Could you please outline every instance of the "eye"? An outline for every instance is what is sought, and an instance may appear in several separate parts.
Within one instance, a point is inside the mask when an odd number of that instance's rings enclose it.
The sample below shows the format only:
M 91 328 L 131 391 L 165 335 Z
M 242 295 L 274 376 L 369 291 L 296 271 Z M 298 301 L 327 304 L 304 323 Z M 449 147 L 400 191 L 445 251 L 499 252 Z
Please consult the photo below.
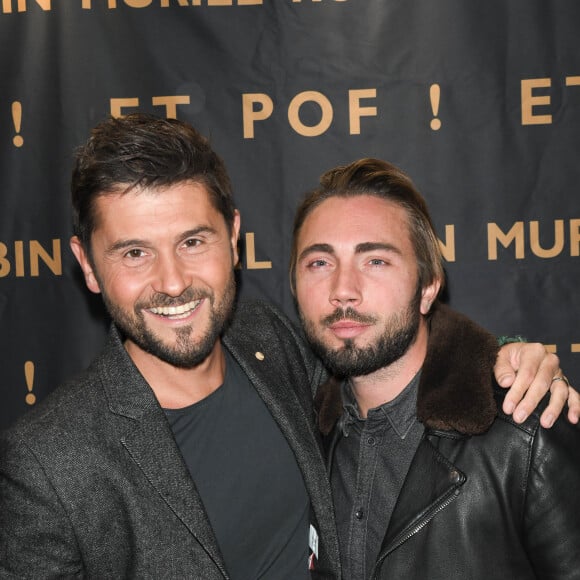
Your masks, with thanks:
M 122 259 L 125 266 L 130 268 L 143 266 L 147 261 L 149 255 L 147 251 L 143 249 L 139 248 L 132 248 L 122 253 Z
M 125 257 L 132 259 L 136 259 L 141 258 L 146 254 L 143 250 L 136 248 L 130 250 L 125 253 Z
M 188 249 L 192 249 L 199 248 L 203 243 L 201 239 L 197 238 L 187 238 L 183 243 L 184 248 Z
M 372 266 L 380 266 L 385 265 L 388 263 L 384 260 L 379 258 L 373 258 L 369 260 L 369 264 Z
M 328 263 L 325 259 L 319 258 L 320 259 L 313 260 L 307 263 L 306 266 L 307 268 L 314 269 L 321 268 L 327 265 Z

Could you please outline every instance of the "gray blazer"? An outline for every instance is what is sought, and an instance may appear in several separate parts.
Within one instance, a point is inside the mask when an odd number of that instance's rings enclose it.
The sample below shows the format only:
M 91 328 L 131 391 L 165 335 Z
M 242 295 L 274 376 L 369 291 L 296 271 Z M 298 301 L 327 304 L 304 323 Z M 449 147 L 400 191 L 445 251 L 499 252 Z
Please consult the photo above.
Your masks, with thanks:
M 198 578 L 206 580 L 229 578 L 223 560 L 200 498 L 177 447 L 164 414 L 150 388 L 127 355 L 115 327 L 104 350 L 83 375 L 61 386 L 0 437 L 0 578 Z M 296 457 L 311 499 L 311 518 L 320 538 L 317 578 L 336 578 L 340 576 L 337 540 L 330 492 L 317 432 L 314 428 L 310 386 L 317 387 L 322 373 L 300 336 L 284 316 L 265 303 L 242 304 L 222 341 L 244 370 L 273 415 Z

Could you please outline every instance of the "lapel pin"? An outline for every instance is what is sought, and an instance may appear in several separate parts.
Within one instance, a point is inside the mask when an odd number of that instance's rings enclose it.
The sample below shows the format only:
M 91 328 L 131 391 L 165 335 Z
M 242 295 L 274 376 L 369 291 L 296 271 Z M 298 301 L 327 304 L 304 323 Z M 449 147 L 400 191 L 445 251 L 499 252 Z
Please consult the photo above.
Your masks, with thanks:
M 259 351 L 255 353 L 256 360 L 257 359 L 263 361 L 265 357 L 265 355 L 261 352 Z

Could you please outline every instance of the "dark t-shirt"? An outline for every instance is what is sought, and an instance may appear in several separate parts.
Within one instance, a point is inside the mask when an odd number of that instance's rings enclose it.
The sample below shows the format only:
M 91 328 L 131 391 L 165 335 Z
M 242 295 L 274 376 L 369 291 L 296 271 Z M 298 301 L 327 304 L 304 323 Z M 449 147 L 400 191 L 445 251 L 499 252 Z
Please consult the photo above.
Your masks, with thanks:
M 309 498 L 298 466 L 292 451 L 274 419 L 240 367 L 226 350 L 226 373 L 223 385 L 202 401 L 182 409 L 165 411 L 185 461 L 199 492 L 223 555 L 229 573 L 234 580 L 294 580 L 308 577 Z

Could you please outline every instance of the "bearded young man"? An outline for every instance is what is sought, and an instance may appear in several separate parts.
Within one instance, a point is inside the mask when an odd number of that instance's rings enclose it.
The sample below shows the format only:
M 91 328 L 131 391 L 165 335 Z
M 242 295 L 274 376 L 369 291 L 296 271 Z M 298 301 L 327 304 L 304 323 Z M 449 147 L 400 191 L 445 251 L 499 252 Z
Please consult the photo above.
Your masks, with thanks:
M 234 305 L 234 272 L 240 223 L 225 166 L 203 137 L 186 123 L 137 114 L 100 123 L 77 153 L 72 182 L 74 229 L 71 245 L 90 291 L 102 294 L 113 321 L 108 344 L 86 372 L 57 389 L 0 437 L 0 577 L 14 578 L 142 578 L 265 579 L 340 578 L 340 563 L 331 497 L 319 439 L 313 422 L 312 394 L 322 378 L 322 368 L 288 320 L 270 305 L 258 303 Z M 497 366 L 500 376 L 527 359 L 518 374 L 518 385 L 527 386 L 538 369 L 535 393 L 559 370 L 556 356 L 544 356 L 537 346 L 511 345 Z M 560 411 L 568 389 L 562 389 L 554 402 L 555 413 Z
M 580 567 L 580 495 L 574 491 L 580 488 L 580 428 L 559 418 L 552 430 L 542 429 L 537 411 L 520 426 L 501 410 L 505 394 L 493 381 L 493 367 L 498 348 L 496 339 L 471 321 L 437 301 L 445 277 L 438 243 L 426 204 L 406 174 L 390 164 L 376 159 L 364 159 L 323 174 L 320 187 L 309 194 L 296 212 L 291 272 L 301 319 L 310 344 L 334 376 L 317 394 L 319 427 L 326 438 L 329 471 L 335 508 L 344 578 L 361 580 L 369 578 L 430 580 L 508 578 L 578 578 Z

